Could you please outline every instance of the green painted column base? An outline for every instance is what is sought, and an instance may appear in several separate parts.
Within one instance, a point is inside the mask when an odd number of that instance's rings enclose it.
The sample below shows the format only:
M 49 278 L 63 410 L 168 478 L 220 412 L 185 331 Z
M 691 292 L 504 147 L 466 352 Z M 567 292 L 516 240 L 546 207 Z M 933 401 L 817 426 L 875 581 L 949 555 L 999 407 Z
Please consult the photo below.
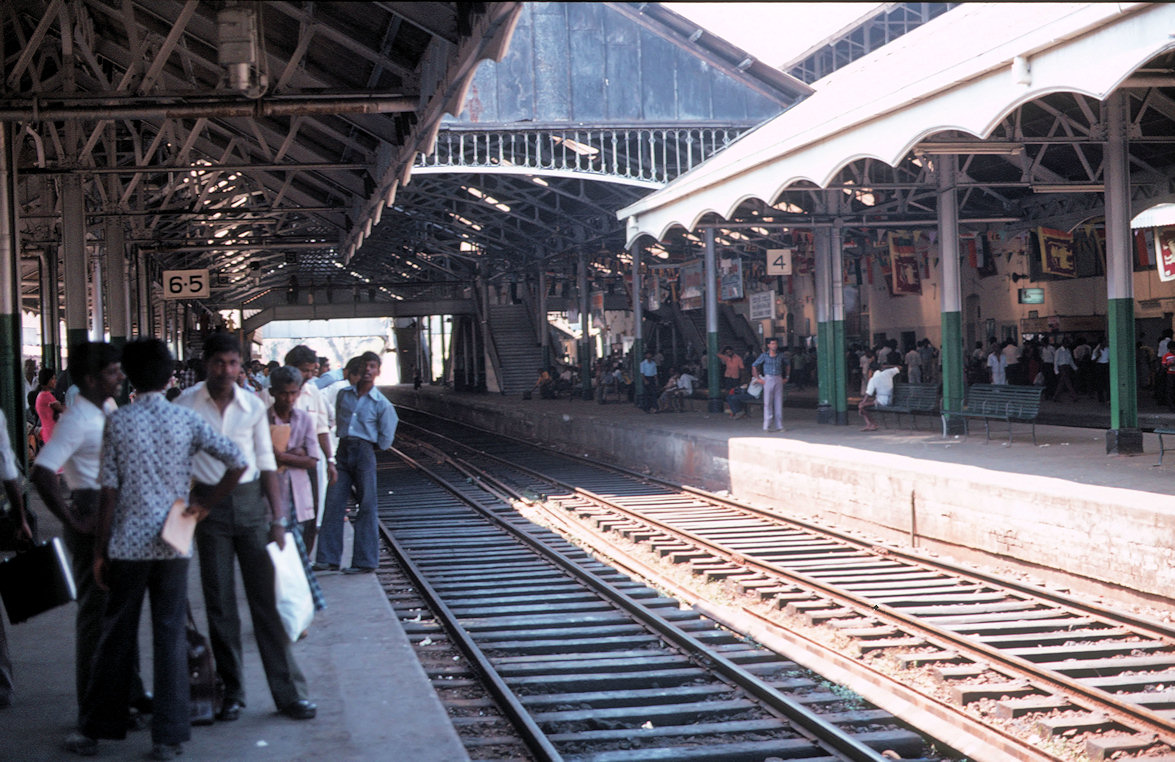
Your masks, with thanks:
M 952 416 L 951 412 L 961 410 L 964 396 L 964 379 L 961 313 L 957 311 L 941 313 L 942 327 L 942 345 L 940 351 L 942 363 L 942 394 L 943 432 L 944 436 L 963 434 L 966 429 L 966 420 L 958 416 Z
M 707 382 L 708 396 L 707 411 L 712 414 L 718 414 L 723 413 L 724 409 L 722 394 L 718 355 L 719 347 L 719 336 L 717 332 L 707 332 Z
M 0 406 L 6 417 L 8 430 L 0 432 L 0 436 L 6 436 L 12 445 L 17 460 L 22 467 L 27 466 L 27 447 L 21 444 L 25 442 L 25 411 L 27 407 L 27 400 L 20 399 L 23 395 L 23 364 L 20 350 L 21 332 L 21 319 L 19 314 L 2 314 L 0 318 L 0 335 L 13 350 L 0 352 L 0 378 L 5 379 L 0 384 Z
M 644 345 L 643 338 L 636 338 L 634 341 L 631 351 L 631 366 L 630 371 L 634 386 L 634 395 L 633 400 L 635 405 L 640 406 L 644 390 L 643 376 L 640 373 L 639 365 L 644 355 Z
M 1106 453 L 1113 455 L 1134 455 L 1144 453 L 1142 429 L 1111 429 L 1106 431 Z
M 833 356 L 832 326 L 828 321 L 817 322 L 817 388 L 818 392 L 817 419 L 817 424 L 832 424 L 836 422 L 836 412 L 833 401 L 835 388 L 834 376 L 835 372 L 835 364 Z
M 1106 436 L 1106 454 L 1132 455 L 1143 453 L 1143 440 L 1138 420 L 1137 377 L 1134 343 L 1135 326 L 1133 298 L 1108 299 L 1108 343 L 1110 350 L 1110 386 L 1111 424 Z
M 830 324 L 831 341 L 828 345 L 830 356 L 829 365 L 832 383 L 832 405 L 835 412 L 835 425 L 848 425 L 848 407 L 847 392 L 848 382 L 844 320 L 832 320 Z M 818 353 L 822 351 L 818 346 Z

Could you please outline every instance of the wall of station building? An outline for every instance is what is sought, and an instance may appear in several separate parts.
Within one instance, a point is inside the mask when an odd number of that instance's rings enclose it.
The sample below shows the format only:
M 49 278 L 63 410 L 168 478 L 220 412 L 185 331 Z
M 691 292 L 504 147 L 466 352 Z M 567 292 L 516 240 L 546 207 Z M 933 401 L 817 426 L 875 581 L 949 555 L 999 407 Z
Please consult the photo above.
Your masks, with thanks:
M 1020 340 L 1026 335 L 1047 334 L 1057 338 L 1082 336 L 1092 341 L 1106 331 L 1107 287 L 1105 275 L 1034 280 L 1031 258 L 1037 256 L 1029 238 L 1037 233 L 1033 230 L 988 233 L 987 266 L 981 268 L 964 252 L 961 264 L 961 297 L 964 348 L 970 349 L 990 336 Z M 894 294 L 891 274 L 877 258 L 862 257 L 859 264 L 846 254 L 844 297 L 848 340 L 872 346 L 880 339 L 929 338 L 936 347 L 941 347 L 941 266 L 938 242 L 925 231 L 919 237 L 915 252 L 919 262 L 920 294 Z M 794 346 L 816 331 L 814 274 L 806 271 L 782 280 L 783 291 L 777 290 L 775 324 L 750 321 L 765 335 L 773 329 L 776 336 L 788 336 Z M 1175 307 L 1175 281 L 1162 283 L 1155 266 L 1133 271 L 1137 331 L 1153 349 L 1162 329 L 1171 327 Z M 1034 288 L 1043 290 L 1043 301 L 1035 304 L 1020 304 L 1020 290 Z M 739 312 L 749 318 L 749 299 L 729 302 Z M 747 282 L 748 293 L 764 286 Z

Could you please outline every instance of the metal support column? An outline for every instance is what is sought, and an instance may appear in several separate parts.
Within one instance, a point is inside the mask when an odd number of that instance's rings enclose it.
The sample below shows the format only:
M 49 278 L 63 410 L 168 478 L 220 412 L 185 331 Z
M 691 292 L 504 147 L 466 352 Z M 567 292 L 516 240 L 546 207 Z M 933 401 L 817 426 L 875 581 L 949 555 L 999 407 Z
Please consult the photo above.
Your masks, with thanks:
M 125 234 L 121 217 L 109 217 L 105 223 L 105 242 L 109 296 L 109 304 L 108 317 L 111 343 L 118 348 L 124 346 L 130 335 L 130 323 L 127 258 L 125 248 Z
M 21 400 L 23 387 L 21 354 L 22 341 L 21 328 L 20 271 L 14 212 L 15 189 L 13 169 L 11 163 L 11 125 L 0 123 L 0 346 L 8 345 L 9 350 L 0 350 L 0 408 L 5 414 L 8 426 L 0 435 L 8 438 L 20 463 L 27 465 L 27 447 L 22 445 L 25 440 L 25 402 Z
M 61 178 L 61 196 L 64 288 L 65 298 L 66 349 L 89 340 L 88 323 L 87 263 L 85 233 L 85 201 L 80 177 L 76 175 L 67 175 Z
M 706 341 L 707 366 L 705 370 L 708 390 L 708 413 L 723 413 L 723 403 L 720 382 L 718 351 L 718 287 L 715 245 L 715 229 L 708 226 L 705 230 L 705 249 L 704 262 Z
M 105 304 L 103 288 L 102 267 L 102 257 L 96 252 L 90 259 L 91 283 L 90 296 L 93 307 L 91 314 L 89 334 L 96 341 L 102 341 L 105 336 Z
M 542 368 L 550 368 L 552 364 L 550 341 L 550 330 L 548 322 L 548 309 L 547 305 L 548 291 L 548 280 L 545 266 L 540 266 L 537 283 L 537 292 L 535 301 L 536 307 L 536 328 L 541 349 Z
M 634 399 L 638 404 L 643 398 L 643 378 L 639 371 L 639 364 L 643 358 L 644 350 L 643 330 L 642 267 L 642 245 L 635 240 L 629 247 L 632 261 L 632 269 L 633 331 L 634 339 L 630 355 L 631 365 L 630 372 L 634 382 Z
M 1104 159 L 1108 325 L 1108 344 L 1110 351 L 1110 387 L 1111 421 L 1106 436 L 1106 452 L 1113 454 L 1135 454 L 1143 452 L 1143 440 L 1138 421 L 1136 364 L 1134 347 L 1135 335 L 1131 217 L 1130 176 L 1127 128 L 1129 112 L 1125 91 L 1116 91 L 1103 105 L 1107 127 L 1106 151 Z
M 831 231 L 830 252 L 831 292 L 830 339 L 826 345 L 822 340 L 818 347 L 818 353 L 827 352 L 829 358 L 828 367 L 832 377 L 832 401 L 834 418 L 837 425 L 847 425 L 848 419 L 847 384 L 848 384 L 844 317 L 843 246 L 843 222 L 838 216 Z
M 590 337 L 589 328 L 589 301 L 587 271 L 587 255 L 581 250 L 578 254 L 578 298 L 580 314 L 581 332 L 581 339 L 579 343 L 579 359 L 582 398 L 589 401 L 593 397 L 591 385 L 592 378 Z
M 50 245 L 40 253 L 40 275 L 39 284 L 43 297 L 41 303 L 42 357 L 43 367 L 61 368 L 60 316 L 59 299 L 60 289 L 58 261 L 58 248 Z
M 944 433 L 962 433 L 964 420 L 949 413 L 961 409 L 964 392 L 964 378 L 962 356 L 962 308 L 958 224 L 958 203 L 956 191 L 957 159 L 956 155 L 944 155 L 939 157 L 936 168 L 938 195 L 937 206 L 941 277 L 941 301 L 940 305 L 942 336 L 941 358 L 942 362 L 942 406 Z
M 833 423 L 835 419 L 833 400 L 835 389 L 833 378 L 834 373 L 831 354 L 832 346 L 830 319 L 831 287 L 831 240 L 829 228 L 817 227 L 813 231 L 815 255 L 814 264 L 816 330 L 817 342 L 817 367 L 818 387 L 817 422 L 823 424 Z M 826 212 L 825 208 L 818 208 L 818 212 Z M 805 351 L 802 346 L 798 351 Z
M 154 322 L 154 308 L 152 302 L 151 273 L 147 254 L 140 250 L 136 255 L 137 291 L 138 295 L 136 309 L 138 317 L 138 337 L 155 337 Z

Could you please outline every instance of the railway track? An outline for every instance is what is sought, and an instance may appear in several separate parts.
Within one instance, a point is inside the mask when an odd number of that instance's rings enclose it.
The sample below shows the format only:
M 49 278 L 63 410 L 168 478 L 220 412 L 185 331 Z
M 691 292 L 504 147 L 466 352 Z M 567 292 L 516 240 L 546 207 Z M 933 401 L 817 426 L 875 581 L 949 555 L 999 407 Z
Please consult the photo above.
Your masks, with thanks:
M 724 614 L 733 627 L 778 639 L 783 652 L 816 668 L 847 674 L 863 669 L 853 685 L 870 698 L 930 732 L 952 726 L 951 743 L 978 758 L 1019 759 L 1026 753 L 1016 742 L 1061 759 L 1175 758 L 1175 633 L 1169 628 L 1044 590 L 988 577 L 911 553 L 872 547 L 860 540 L 696 490 L 576 458 L 453 423 L 429 419 L 429 431 L 413 432 L 447 453 L 467 477 L 528 502 L 534 512 L 637 572 L 671 586 L 666 565 L 689 569 L 694 584 L 678 585 L 689 599 Z M 714 606 L 711 601 L 724 590 L 734 592 L 738 606 Z
M 555 534 L 520 517 L 509 502 L 474 483 L 430 449 L 407 444 L 404 452 L 381 459 L 378 474 L 381 528 L 391 557 L 378 571 L 416 646 L 428 648 L 435 682 L 456 684 L 457 703 L 449 707 L 461 730 L 471 715 L 489 708 L 485 698 L 470 693 L 473 673 L 484 681 L 496 707 L 519 734 L 515 742 L 494 722 L 474 729 L 471 756 L 477 759 L 523 758 L 522 746 L 532 758 L 604 762 L 623 760 L 821 760 L 948 759 L 886 712 L 880 711 L 777 654 L 735 634 L 606 565 Z

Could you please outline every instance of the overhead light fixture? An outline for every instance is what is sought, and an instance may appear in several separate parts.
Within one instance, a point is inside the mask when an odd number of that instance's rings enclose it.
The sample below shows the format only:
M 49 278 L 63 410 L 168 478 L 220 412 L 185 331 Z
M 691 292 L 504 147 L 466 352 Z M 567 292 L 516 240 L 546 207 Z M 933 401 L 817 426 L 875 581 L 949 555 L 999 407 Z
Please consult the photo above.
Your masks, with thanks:
M 1003 142 L 973 142 L 963 141 L 961 142 L 926 142 L 918 144 L 913 150 L 914 154 L 927 155 L 967 154 L 980 155 L 1018 155 L 1024 151 L 1023 143 Z
M 1040 183 L 1031 185 L 1033 193 L 1104 193 L 1105 189 L 1104 184 L 1098 183 Z

